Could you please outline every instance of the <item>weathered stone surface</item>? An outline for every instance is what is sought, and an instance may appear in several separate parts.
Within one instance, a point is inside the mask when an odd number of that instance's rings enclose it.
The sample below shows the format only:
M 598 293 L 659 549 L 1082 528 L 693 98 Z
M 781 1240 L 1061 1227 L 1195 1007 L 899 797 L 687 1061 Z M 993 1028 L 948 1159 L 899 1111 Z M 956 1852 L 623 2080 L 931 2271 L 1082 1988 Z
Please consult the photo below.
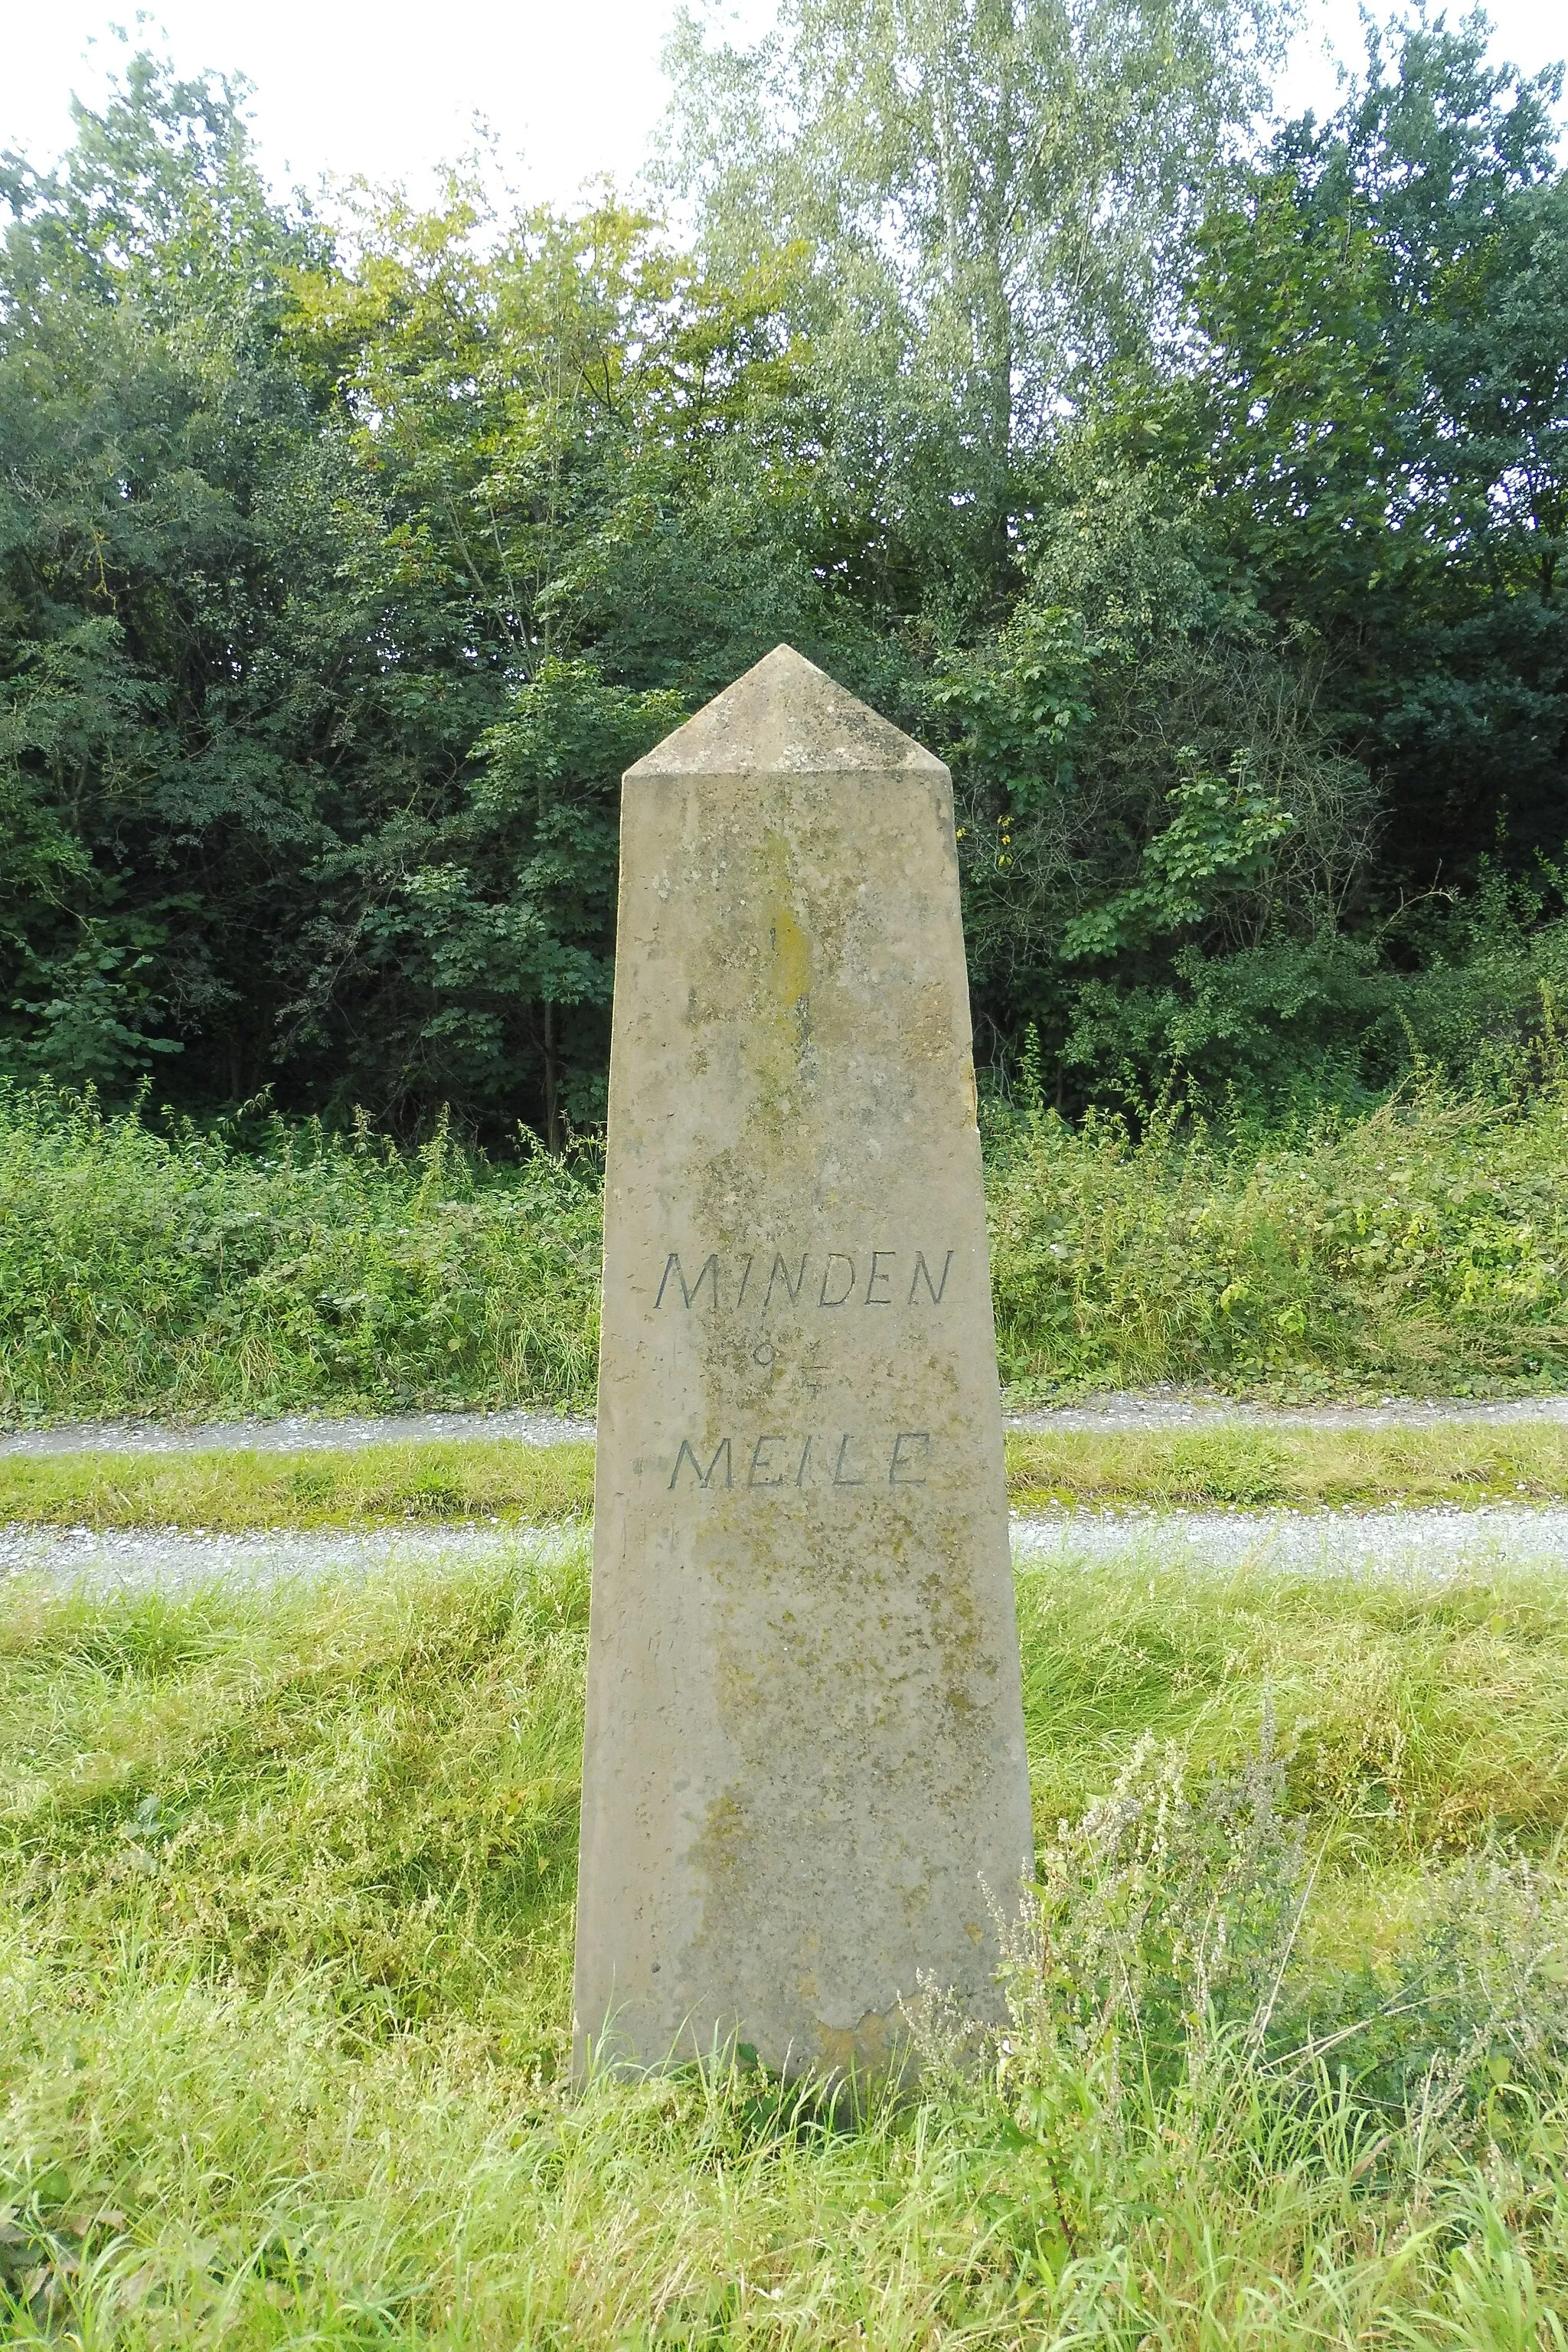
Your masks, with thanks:
M 881 2067 L 900 2035 L 899 2005 L 926 1972 L 986 2014 L 996 2008 L 992 1902 L 1011 1905 L 1030 1852 L 1028 1801 L 950 777 L 941 762 L 783 646 L 628 772 L 625 783 L 609 1132 L 597 1477 L 575 1988 L 577 2049 L 653 2063 L 738 2039 L 788 2072 Z

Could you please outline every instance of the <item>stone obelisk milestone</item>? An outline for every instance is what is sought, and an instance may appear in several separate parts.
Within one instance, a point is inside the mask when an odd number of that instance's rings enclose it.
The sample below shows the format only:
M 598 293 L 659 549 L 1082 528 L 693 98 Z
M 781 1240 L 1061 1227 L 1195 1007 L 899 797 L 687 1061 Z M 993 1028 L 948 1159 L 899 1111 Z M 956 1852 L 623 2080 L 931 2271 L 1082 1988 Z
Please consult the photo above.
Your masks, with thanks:
M 654 2064 L 743 2043 L 786 2074 L 874 2074 L 900 2062 L 900 2005 L 931 1979 L 978 2015 L 996 2015 L 994 1906 L 1012 1907 L 1032 1850 L 995 1360 L 950 777 L 942 763 L 783 646 L 631 769 L 625 779 L 610 1097 L 595 1519 L 574 1994 L 577 2061 Z

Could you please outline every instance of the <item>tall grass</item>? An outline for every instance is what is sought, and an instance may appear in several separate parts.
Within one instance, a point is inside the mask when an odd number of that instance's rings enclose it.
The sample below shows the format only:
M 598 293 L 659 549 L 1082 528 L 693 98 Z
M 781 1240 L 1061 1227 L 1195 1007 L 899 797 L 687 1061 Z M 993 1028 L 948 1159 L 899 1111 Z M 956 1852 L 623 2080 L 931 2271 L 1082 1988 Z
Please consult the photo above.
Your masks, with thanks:
M 14 1589 L 0 1633 L 0 2313 L 5 2339 L 135 2352 L 216 2347 L 884 2347 L 1448 2346 L 1553 2346 L 1568 2310 L 1568 1914 L 1552 1858 L 1567 1813 L 1568 1597 L 1544 1578 L 1441 1589 L 1168 1573 L 1025 1576 L 1019 1595 L 1043 1869 L 1035 1906 L 1010 1947 L 1010 2030 L 961 2073 L 963 2026 L 934 1998 L 914 2004 L 927 2069 L 920 2098 L 846 2129 L 744 2068 L 569 2091 L 563 2081 L 587 1576 L 582 1544 L 548 1557 L 353 1585 L 100 1603 Z
M 0 1415 L 12 1422 L 128 1412 L 167 1415 L 516 1402 L 576 1407 L 591 1402 L 596 1339 L 601 1205 L 595 1171 L 533 1154 L 503 1168 L 462 1154 L 443 1133 L 408 1159 L 363 1133 L 343 1138 L 273 1122 L 260 1148 L 57 1096 L 0 1089 Z M 1096 1117 L 1076 1129 L 1047 1112 L 991 1118 L 987 1138 L 994 1285 L 1004 1375 L 1024 1397 L 1066 1387 L 1206 1381 L 1237 1391 L 1487 1392 L 1568 1381 L 1568 1083 L 1553 1075 L 1508 1103 L 1468 1101 L 1427 1081 L 1361 1119 L 1325 1116 L 1282 1137 L 1232 1139 L 1161 1115 L 1134 1133 L 1120 1119 Z
M 1461 1393 L 1561 1383 L 1568 1377 L 1568 1086 L 1556 1080 L 1505 1104 L 1469 1101 L 1427 1081 L 1358 1119 L 1326 1114 L 1283 1137 L 1228 1139 L 1158 1116 L 1135 1139 L 1122 1118 L 1096 1116 L 1077 1130 L 1048 1112 L 993 1122 L 989 1156 L 993 1274 L 1003 1374 L 1018 1388 L 1206 1381 L 1228 1388 Z
M 458 1151 L 443 1130 L 410 1159 L 363 1132 L 348 1139 L 272 1121 L 258 1151 L 183 1124 L 160 1131 L 134 1113 L 108 1117 L 91 1101 L 0 1087 L 0 1412 L 13 1421 L 84 1414 L 247 1412 L 509 1402 L 521 1398 L 569 1406 L 591 1396 L 595 1363 L 600 1247 L 598 1192 L 591 1176 L 536 1153 L 503 1170 Z

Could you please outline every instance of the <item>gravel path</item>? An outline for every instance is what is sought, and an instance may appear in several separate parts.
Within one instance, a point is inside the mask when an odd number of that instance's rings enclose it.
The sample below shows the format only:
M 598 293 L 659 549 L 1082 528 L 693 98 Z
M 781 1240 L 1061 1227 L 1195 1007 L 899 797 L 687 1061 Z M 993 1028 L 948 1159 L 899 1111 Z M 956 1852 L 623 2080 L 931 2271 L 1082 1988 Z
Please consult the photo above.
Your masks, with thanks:
M 153 1453 L 246 1449 L 268 1452 L 348 1449 L 395 1441 L 514 1439 L 539 1445 L 594 1438 L 594 1421 L 512 1409 L 494 1412 L 452 1412 L 389 1416 L 319 1417 L 301 1415 L 269 1421 L 247 1420 L 184 1426 L 134 1421 L 84 1423 L 0 1433 L 0 1455 L 47 1455 L 91 1451 Z M 1497 1401 L 1385 1399 L 1375 1404 L 1280 1408 L 1244 1403 L 1209 1392 L 1158 1390 L 1082 1398 L 1071 1404 L 1016 1409 L 1005 1416 L 1009 1428 L 1030 1432 L 1157 1429 L 1224 1423 L 1342 1429 L 1568 1421 L 1568 1396 L 1531 1396 Z
M 1306 1572 L 1441 1576 L 1531 1563 L 1568 1570 L 1568 1507 L 1496 1506 L 1469 1509 L 1441 1507 L 1353 1513 L 1272 1511 L 1095 1512 L 1067 1510 L 1013 1523 L 1019 1563 L 1088 1567 L 1109 1561 L 1169 1562 L 1173 1557 L 1220 1569 L 1259 1560 Z M 0 1528 L 0 1582 L 26 1574 L 95 1591 L 182 1587 L 215 1580 L 262 1582 L 341 1572 L 372 1575 L 409 1564 L 468 1559 L 521 1548 L 532 1552 L 581 1539 L 581 1530 L 525 1530 L 494 1526 L 212 1536 L 174 1531 Z M 592 1421 L 516 1411 L 233 1422 L 184 1428 L 135 1422 L 89 1423 L 0 1435 L 0 1454 L 48 1454 L 103 1450 L 168 1453 L 239 1448 L 290 1453 L 402 1440 L 492 1438 L 546 1444 L 593 1438 Z M 1202 1393 L 1159 1391 L 1113 1395 L 1008 1415 L 1010 1427 L 1033 1430 L 1125 1430 L 1238 1423 L 1335 1428 L 1568 1420 L 1568 1397 L 1526 1398 L 1490 1402 L 1387 1400 L 1376 1406 L 1272 1410 Z
M 1013 1522 L 1015 1554 L 1021 1565 L 1089 1569 L 1106 1563 L 1167 1565 L 1175 1559 L 1220 1570 L 1265 1563 L 1306 1573 L 1394 1576 L 1423 1580 L 1531 1565 L 1568 1570 L 1568 1507 L 1494 1506 L 1472 1509 L 1389 1509 L 1368 1513 L 1200 1512 L 1102 1514 L 1071 1511 Z M 254 1584 L 343 1572 L 374 1576 L 405 1565 L 454 1563 L 509 1551 L 552 1554 L 585 1538 L 584 1528 L 525 1529 L 475 1526 L 443 1529 L 310 1532 L 213 1536 L 157 1530 L 0 1529 L 0 1581 L 28 1574 L 96 1592 L 187 1587 L 217 1580 Z
M 1529 1396 L 1490 1401 L 1384 1398 L 1375 1404 L 1326 1404 L 1300 1408 L 1246 1403 L 1211 1392 L 1156 1390 L 1082 1398 L 1071 1404 L 1012 1410 L 1005 1416 L 1009 1428 L 1026 1431 L 1073 1430 L 1131 1431 L 1225 1423 L 1343 1430 L 1471 1424 L 1568 1422 L 1568 1396 Z
M 209 1583 L 267 1584 L 343 1573 L 372 1576 L 405 1566 L 453 1564 L 509 1551 L 550 1556 L 586 1537 L 582 1527 L 537 1529 L 468 1526 L 441 1529 L 331 1530 L 214 1535 L 172 1530 L 36 1529 L 10 1526 L 0 1528 L 0 1581 L 36 1574 L 57 1585 L 80 1587 L 96 1593 L 118 1591 L 174 1590 Z
M 272 1453 L 353 1448 L 396 1441 L 509 1439 L 543 1445 L 595 1437 L 594 1421 L 518 1410 L 437 1412 L 395 1416 L 320 1417 L 301 1415 L 268 1421 L 241 1420 L 201 1425 L 174 1425 L 135 1421 L 80 1423 L 35 1430 L 0 1433 L 0 1455 L 44 1455 L 101 1451 L 161 1454 L 244 1449 Z
M 1257 1564 L 1309 1573 L 1434 1577 L 1483 1574 L 1504 1568 L 1542 1567 L 1568 1570 L 1568 1506 L 1500 1506 L 1391 1507 L 1366 1512 L 1198 1511 L 1102 1513 L 1068 1511 L 1014 1522 L 1014 1553 L 1020 1562 L 1089 1567 L 1104 1562 L 1170 1564 L 1177 1560 L 1220 1570 Z

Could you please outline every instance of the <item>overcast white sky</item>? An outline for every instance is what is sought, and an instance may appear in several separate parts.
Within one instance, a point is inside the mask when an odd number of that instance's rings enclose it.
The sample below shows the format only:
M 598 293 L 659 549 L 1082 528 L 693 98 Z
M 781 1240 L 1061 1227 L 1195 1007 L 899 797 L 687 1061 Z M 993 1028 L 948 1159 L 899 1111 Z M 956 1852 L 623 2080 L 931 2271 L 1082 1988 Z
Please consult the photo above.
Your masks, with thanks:
M 180 68 L 242 69 L 255 84 L 254 121 L 263 161 L 275 182 L 316 185 L 322 174 L 403 180 L 417 197 L 429 193 L 436 167 L 472 144 L 475 114 L 485 117 L 499 137 L 509 176 L 527 195 L 567 204 L 585 182 L 608 171 L 624 186 L 634 177 L 667 95 L 658 59 L 676 0 L 449 0 L 444 8 L 425 0 L 162 0 L 143 21 L 142 37 L 162 28 Z M 106 66 L 124 53 L 110 28 L 136 19 L 123 0 L 0 0 L 0 147 L 16 147 L 37 163 L 51 161 L 68 142 L 70 92 L 94 102 L 103 91 Z M 1281 96 L 1290 111 L 1332 103 L 1335 82 L 1327 44 L 1359 57 L 1356 0 L 1309 0 L 1310 16 Z M 1492 0 L 1497 49 L 1528 69 L 1556 59 L 1568 48 L 1568 20 L 1559 0 Z M 772 16 L 771 0 L 724 0 L 742 33 L 758 31 Z

